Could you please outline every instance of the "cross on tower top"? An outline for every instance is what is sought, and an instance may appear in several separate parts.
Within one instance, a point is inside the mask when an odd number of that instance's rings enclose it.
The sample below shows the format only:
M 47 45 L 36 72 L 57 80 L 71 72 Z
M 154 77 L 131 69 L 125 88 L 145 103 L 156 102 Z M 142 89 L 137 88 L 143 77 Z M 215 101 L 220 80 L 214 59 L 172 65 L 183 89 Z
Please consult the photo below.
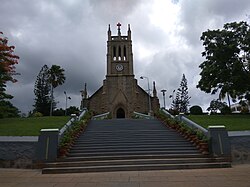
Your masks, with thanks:
M 120 29 L 121 23 L 119 22 L 117 23 L 118 29 Z
M 120 22 L 117 23 L 118 31 L 118 36 L 122 35 L 121 34 L 120 30 L 121 24 Z

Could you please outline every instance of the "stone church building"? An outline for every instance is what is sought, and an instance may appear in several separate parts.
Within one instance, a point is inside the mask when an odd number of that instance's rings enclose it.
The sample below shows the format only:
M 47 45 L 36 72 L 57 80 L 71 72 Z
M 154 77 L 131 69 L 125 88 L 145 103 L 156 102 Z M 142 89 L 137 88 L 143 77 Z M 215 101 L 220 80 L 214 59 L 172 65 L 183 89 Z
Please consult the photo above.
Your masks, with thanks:
M 118 30 L 117 36 L 112 36 L 111 33 L 110 24 L 108 29 L 107 54 L 107 69 L 106 78 L 103 82 L 103 86 L 100 87 L 92 96 L 88 97 L 87 92 L 86 83 L 85 88 L 82 92 L 81 108 L 85 107 L 94 112 L 94 115 L 110 112 L 112 118 L 131 118 L 135 112 L 146 114 L 151 113 L 151 114 L 159 109 L 159 102 L 154 82 L 153 87 L 153 96 L 151 96 L 138 85 L 137 81 L 134 77 L 133 60 L 132 45 L 130 25 L 128 27 L 127 35 L 121 35 L 121 29 L 120 31 L 121 24 L 119 23 L 117 24 Z

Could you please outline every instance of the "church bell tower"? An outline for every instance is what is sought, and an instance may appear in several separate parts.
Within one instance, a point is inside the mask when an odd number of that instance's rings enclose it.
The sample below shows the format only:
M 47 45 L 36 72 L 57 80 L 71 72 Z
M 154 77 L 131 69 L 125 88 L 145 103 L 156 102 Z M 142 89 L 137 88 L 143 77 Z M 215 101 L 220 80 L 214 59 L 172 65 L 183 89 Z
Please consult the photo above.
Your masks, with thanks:
M 132 45 L 131 34 L 130 25 L 128 25 L 128 29 L 127 34 L 126 36 L 121 35 L 121 28 L 120 30 L 121 24 L 119 23 L 117 24 L 117 28 L 118 32 L 116 37 L 111 35 L 110 25 L 109 24 L 108 31 L 107 52 L 107 76 L 119 76 L 123 75 L 124 76 L 134 76 L 133 67 L 133 60 Z

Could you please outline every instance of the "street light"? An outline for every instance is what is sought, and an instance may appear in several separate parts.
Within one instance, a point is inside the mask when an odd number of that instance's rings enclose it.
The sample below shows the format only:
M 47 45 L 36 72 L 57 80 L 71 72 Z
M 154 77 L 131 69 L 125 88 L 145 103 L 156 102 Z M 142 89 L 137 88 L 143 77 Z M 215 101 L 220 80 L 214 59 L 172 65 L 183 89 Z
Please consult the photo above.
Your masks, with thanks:
M 145 79 L 143 78 L 147 79 L 148 85 L 148 91 L 149 105 L 149 115 L 151 115 L 151 104 L 150 91 L 149 82 L 149 78 L 145 76 L 141 76 L 140 79 Z
M 168 90 L 162 89 L 161 91 L 163 94 L 164 107 L 164 110 L 166 108 L 165 105 L 165 92 Z
M 64 91 L 65 96 L 66 100 L 65 113 L 65 117 L 67 114 L 67 100 L 72 98 L 70 97 L 68 97 L 66 91 Z

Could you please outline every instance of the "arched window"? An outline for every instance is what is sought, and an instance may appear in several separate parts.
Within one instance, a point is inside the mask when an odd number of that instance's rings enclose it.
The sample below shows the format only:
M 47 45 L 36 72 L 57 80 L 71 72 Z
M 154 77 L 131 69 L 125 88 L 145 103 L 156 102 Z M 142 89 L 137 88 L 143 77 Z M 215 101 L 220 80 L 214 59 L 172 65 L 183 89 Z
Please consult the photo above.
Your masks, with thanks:
M 115 62 L 116 58 L 116 48 L 117 47 L 113 46 L 113 59 Z
M 121 60 L 121 46 L 119 46 L 118 53 L 118 60 Z
M 123 49 L 124 51 L 124 59 L 122 60 L 126 60 L 127 57 L 126 52 L 126 47 L 125 45 Z

